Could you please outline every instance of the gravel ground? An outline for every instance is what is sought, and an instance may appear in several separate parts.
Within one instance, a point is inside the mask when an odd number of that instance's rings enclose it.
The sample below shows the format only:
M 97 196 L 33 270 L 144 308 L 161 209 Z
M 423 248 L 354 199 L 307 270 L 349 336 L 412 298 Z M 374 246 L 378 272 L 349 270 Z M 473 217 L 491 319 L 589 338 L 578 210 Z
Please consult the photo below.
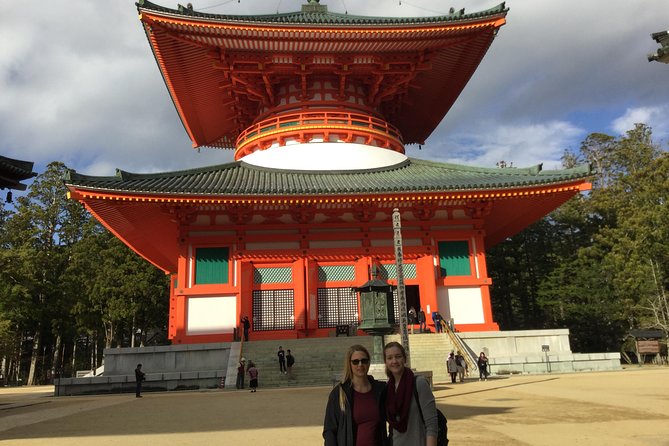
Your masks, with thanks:
M 53 387 L 0 388 L 0 439 L 2 446 L 65 445 L 69 446 L 114 445 L 170 446 L 251 444 L 263 446 L 309 446 L 322 444 L 322 421 L 329 387 L 262 390 L 262 381 L 258 392 L 217 390 L 196 392 L 146 393 L 142 399 L 135 399 L 134 394 L 53 398 Z M 451 446 L 468 445 L 634 445 L 669 446 L 669 367 L 637 367 L 615 372 L 520 376 L 491 379 L 485 382 L 471 380 L 462 384 L 438 383 L 434 386 L 437 403 L 448 417 Z

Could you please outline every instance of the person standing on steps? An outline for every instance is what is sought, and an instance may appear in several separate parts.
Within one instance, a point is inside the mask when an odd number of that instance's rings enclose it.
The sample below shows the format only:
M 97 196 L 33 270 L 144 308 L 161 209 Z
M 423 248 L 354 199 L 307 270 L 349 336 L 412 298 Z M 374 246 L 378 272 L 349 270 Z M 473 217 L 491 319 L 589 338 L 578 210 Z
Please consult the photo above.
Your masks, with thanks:
M 257 389 L 258 385 L 258 371 L 253 362 L 254 361 L 249 361 L 248 373 L 250 379 L 249 383 L 250 387 L 250 391 L 251 393 L 255 393 Z
M 141 398 L 142 396 L 141 395 L 142 383 L 145 379 L 145 373 L 140 369 L 142 369 L 142 365 L 143 364 L 139 363 L 134 371 L 135 372 L 136 382 L 136 398 Z
M 417 322 L 417 316 L 415 308 L 411 306 L 408 312 L 408 319 L 410 326 L 411 334 L 414 334 L 414 326 Z
M 286 367 L 285 356 L 285 352 L 282 347 L 283 346 L 279 346 L 279 348 L 277 354 L 279 362 L 280 372 L 280 374 L 286 374 L 287 372 Z
M 243 328 L 244 342 L 248 341 L 249 335 L 250 326 L 250 322 L 247 316 L 242 316 L 241 321 Z
M 425 313 L 422 308 L 419 308 L 418 314 L 417 314 L 419 325 L 419 333 L 424 333 L 426 330 L 426 317 Z
M 295 362 L 295 358 L 292 354 L 290 349 L 287 350 L 286 361 L 288 377 L 289 379 L 293 379 L 292 368 Z

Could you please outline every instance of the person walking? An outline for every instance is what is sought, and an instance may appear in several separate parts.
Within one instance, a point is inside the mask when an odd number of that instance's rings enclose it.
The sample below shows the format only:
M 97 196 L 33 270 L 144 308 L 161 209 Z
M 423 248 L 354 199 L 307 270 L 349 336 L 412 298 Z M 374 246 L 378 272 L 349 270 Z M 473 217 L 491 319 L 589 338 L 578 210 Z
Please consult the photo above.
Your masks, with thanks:
M 458 377 L 460 382 L 464 382 L 464 379 L 467 372 L 467 364 L 464 357 L 460 351 L 459 350 L 455 356 L 455 360 L 457 368 Z
M 383 446 L 387 444 L 387 438 L 385 414 L 385 408 L 382 402 L 385 391 L 385 384 L 368 375 L 370 364 L 370 355 L 367 349 L 361 345 L 352 345 L 345 354 L 343 378 L 329 394 L 324 420 L 323 435 L 325 446 Z
M 289 379 L 293 379 L 292 368 L 295 362 L 295 358 L 292 354 L 290 349 L 287 350 L 286 359 L 286 364 L 288 376 Z
M 447 370 L 449 374 L 451 379 L 451 383 L 456 383 L 457 375 L 458 370 L 454 354 L 454 352 L 451 352 L 448 357 L 447 362 Z
M 389 378 L 387 386 L 387 393 L 385 402 L 386 414 L 393 446 L 437 446 L 438 424 L 436 404 L 430 385 L 425 377 L 414 375 L 411 369 L 406 366 L 406 352 L 403 346 L 397 342 L 389 342 L 384 348 L 384 360 L 386 368 L 386 373 Z
M 245 358 L 242 357 L 238 363 L 237 372 L 236 388 L 239 389 L 244 389 L 245 366 Z
M 254 361 L 249 361 L 248 369 L 247 371 L 249 375 L 250 381 L 249 379 L 250 391 L 251 393 L 255 393 L 257 389 L 258 385 L 258 371 L 253 362 Z
M 422 333 L 426 331 L 426 317 L 425 313 L 422 308 L 419 308 L 418 314 L 417 314 L 419 325 L 419 333 Z
M 489 361 L 487 357 L 484 352 L 481 352 L 477 360 L 477 366 L 479 370 L 480 381 L 487 381 L 488 371 L 488 367 Z
M 285 357 L 285 352 L 282 347 L 283 346 L 279 346 L 277 354 L 278 357 L 280 370 L 280 374 L 287 374 Z
M 142 365 L 143 364 L 139 363 L 134 371 L 135 372 L 136 384 L 136 398 L 142 398 L 141 393 L 142 387 L 142 383 L 145 379 L 145 374 L 142 370 Z

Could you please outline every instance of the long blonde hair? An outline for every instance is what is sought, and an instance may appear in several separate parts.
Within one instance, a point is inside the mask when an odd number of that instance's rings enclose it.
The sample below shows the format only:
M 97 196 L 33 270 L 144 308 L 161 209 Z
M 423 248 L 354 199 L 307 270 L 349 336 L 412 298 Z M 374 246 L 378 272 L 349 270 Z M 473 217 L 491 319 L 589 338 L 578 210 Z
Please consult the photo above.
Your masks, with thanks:
M 340 383 L 339 396 L 339 402 L 341 411 L 344 412 L 346 403 L 346 397 L 345 393 L 343 389 L 343 384 L 352 379 L 351 359 L 352 355 L 356 352 L 363 352 L 369 360 L 371 357 L 368 350 L 363 346 L 359 344 L 354 345 L 350 346 L 345 355 L 344 362 L 344 372 Z

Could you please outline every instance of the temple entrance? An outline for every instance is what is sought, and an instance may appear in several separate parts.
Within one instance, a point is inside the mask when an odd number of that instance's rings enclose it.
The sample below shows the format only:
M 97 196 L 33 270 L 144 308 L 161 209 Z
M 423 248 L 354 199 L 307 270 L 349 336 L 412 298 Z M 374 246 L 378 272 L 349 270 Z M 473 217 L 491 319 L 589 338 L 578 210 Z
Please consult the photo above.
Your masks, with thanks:
M 406 305 L 407 313 L 412 306 L 413 306 L 417 313 L 420 306 L 420 302 L 419 285 L 405 285 Z M 397 289 L 396 286 L 393 290 L 394 316 L 393 321 L 394 324 L 399 324 L 399 305 L 398 300 Z M 407 318 L 408 320 L 408 313 Z M 427 311 L 426 314 L 427 317 Z

